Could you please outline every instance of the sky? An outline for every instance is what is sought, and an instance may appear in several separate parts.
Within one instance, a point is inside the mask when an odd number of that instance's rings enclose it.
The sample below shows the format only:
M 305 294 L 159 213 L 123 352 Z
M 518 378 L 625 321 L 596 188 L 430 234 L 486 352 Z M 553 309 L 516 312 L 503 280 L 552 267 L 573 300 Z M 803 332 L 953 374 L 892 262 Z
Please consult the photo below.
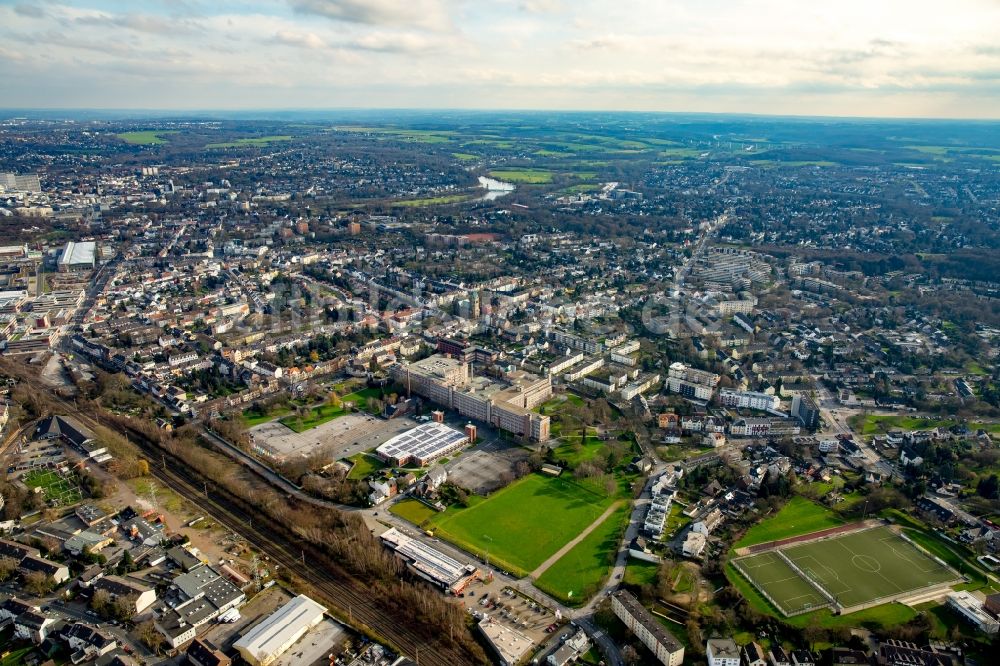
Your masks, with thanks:
M 1000 118 L 1000 0 L 632 0 L 130 0 L 0 0 L 0 108 L 217 109 L 447 108 L 613 110 L 951 118 Z

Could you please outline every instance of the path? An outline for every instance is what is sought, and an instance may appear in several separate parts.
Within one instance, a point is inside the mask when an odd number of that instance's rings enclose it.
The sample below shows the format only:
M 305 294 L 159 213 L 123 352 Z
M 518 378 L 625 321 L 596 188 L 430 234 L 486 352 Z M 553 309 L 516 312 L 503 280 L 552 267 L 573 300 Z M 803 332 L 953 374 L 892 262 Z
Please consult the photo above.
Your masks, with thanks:
M 545 561 L 529 575 L 529 580 L 535 580 L 558 560 L 593 531 L 617 509 L 622 504 L 621 500 L 615 502 L 604 511 L 600 517 L 599 517 L 587 527 L 576 537 L 565 545 Z

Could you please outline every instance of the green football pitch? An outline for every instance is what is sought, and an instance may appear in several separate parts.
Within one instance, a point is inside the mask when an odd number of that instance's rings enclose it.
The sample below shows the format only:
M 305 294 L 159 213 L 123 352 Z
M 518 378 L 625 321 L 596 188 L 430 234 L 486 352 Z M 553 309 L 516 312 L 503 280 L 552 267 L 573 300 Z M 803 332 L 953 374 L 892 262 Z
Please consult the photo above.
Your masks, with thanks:
M 808 543 L 788 546 L 778 551 L 769 551 L 736 560 L 737 568 L 786 615 L 824 604 L 828 595 L 842 608 L 893 598 L 923 589 L 957 581 L 961 578 L 956 572 L 886 527 L 877 527 Z

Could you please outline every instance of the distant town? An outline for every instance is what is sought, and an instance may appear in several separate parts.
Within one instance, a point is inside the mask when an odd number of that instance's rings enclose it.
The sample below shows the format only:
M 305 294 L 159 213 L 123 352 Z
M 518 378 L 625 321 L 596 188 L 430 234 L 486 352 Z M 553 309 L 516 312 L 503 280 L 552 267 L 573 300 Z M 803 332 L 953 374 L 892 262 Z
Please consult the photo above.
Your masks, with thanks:
M 386 665 L 535 664 L 765 666 L 983 666 L 995 662 L 1000 644 L 1000 140 L 991 123 L 829 120 L 686 115 L 346 112 L 257 121 L 202 117 L 122 120 L 80 116 L 0 118 L 0 436 L 0 664 Z

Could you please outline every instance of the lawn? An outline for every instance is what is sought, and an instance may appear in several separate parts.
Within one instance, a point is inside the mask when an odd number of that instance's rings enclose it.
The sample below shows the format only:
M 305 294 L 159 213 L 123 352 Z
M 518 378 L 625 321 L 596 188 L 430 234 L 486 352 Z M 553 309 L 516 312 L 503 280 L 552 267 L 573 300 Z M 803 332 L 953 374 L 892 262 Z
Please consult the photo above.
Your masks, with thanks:
M 416 499 L 404 499 L 393 504 L 389 509 L 390 513 L 398 516 L 418 526 L 422 526 L 425 522 L 436 516 L 438 512 Z
M 629 559 L 626 566 L 623 582 L 627 585 L 639 586 L 655 584 L 658 570 L 660 565 L 656 563 L 633 559 Z
M 453 157 L 461 161 L 474 161 L 480 159 L 480 157 L 474 154 L 461 152 L 451 153 Z
M 136 131 L 117 134 L 117 137 L 129 144 L 134 145 L 159 145 L 167 143 L 168 140 L 163 137 L 179 133 L 178 131 L 170 130 L 157 131 L 155 130 L 148 130 L 146 131 Z
M 540 169 L 527 169 L 502 169 L 494 170 L 489 173 L 491 177 L 509 182 L 523 184 L 544 184 L 552 182 L 553 175 L 551 171 Z
M 406 207 L 422 207 L 436 205 L 442 205 L 460 203 L 468 200 L 473 197 L 468 194 L 453 194 L 449 195 L 445 195 L 406 200 L 402 200 L 392 201 L 390 205 Z
M 280 423 L 286 426 L 295 432 L 300 433 L 323 424 L 338 417 L 348 413 L 344 406 L 336 407 L 328 404 L 324 404 L 319 406 L 311 408 L 305 417 L 301 417 L 296 414 L 291 414 L 280 419 Z
M 242 414 L 243 421 L 248 428 L 268 422 L 280 417 L 285 416 L 291 413 L 291 409 L 286 404 L 278 407 L 271 409 L 264 413 L 257 412 L 251 408 L 244 410 Z
M 290 135 L 269 135 L 267 136 L 237 139 L 229 142 L 212 143 L 205 145 L 205 149 L 220 149 L 231 148 L 254 147 L 263 147 L 275 142 L 291 141 L 293 137 Z
M 849 423 L 856 432 L 860 426 L 860 433 L 864 435 L 871 435 L 884 433 L 893 430 L 919 430 L 954 426 L 957 422 L 951 419 L 926 419 L 912 416 L 896 415 L 875 415 L 874 414 L 853 416 Z
M 828 509 L 800 496 L 794 496 L 778 513 L 749 529 L 745 535 L 735 544 L 734 549 L 818 531 L 842 524 L 844 522 Z
M 362 480 L 374 472 L 384 468 L 385 464 L 378 458 L 371 454 L 363 453 L 359 453 L 347 458 L 354 464 L 347 476 L 349 480 Z
M 599 517 L 615 499 L 597 493 L 567 478 L 531 474 L 486 498 L 471 497 L 469 508 L 451 507 L 431 520 L 430 525 L 438 535 L 479 556 L 485 556 L 488 551 L 491 562 L 522 576 L 536 568 Z
M 621 536 L 631 510 L 628 505 L 622 505 L 589 534 L 544 572 L 534 583 L 537 588 L 570 605 L 580 605 L 595 594 L 609 574 L 619 548 Z
M 29 488 L 42 488 L 46 499 L 54 502 L 61 506 L 66 506 L 81 501 L 83 496 L 77 483 L 73 477 L 65 478 L 52 469 L 39 469 L 27 472 L 23 477 L 23 481 Z

